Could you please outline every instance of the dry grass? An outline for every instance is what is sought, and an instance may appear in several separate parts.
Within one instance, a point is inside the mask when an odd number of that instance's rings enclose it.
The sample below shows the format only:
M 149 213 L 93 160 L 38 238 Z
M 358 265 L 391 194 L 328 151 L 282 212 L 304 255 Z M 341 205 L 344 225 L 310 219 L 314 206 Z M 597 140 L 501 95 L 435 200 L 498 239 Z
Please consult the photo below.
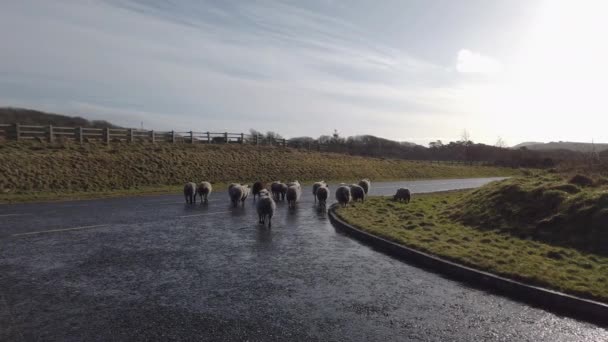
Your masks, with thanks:
M 209 180 L 216 183 L 286 180 L 296 179 L 306 181 L 322 179 L 348 181 L 363 178 L 378 180 L 504 176 L 515 174 L 517 170 L 478 166 L 442 165 L 385 159 L 360 157 L 337 154 L 302 151 L 291 149 L 234 145 L 142 144 L 113 144 L 109 146 L 92 144 L 83 145 L 66 143 L 49 144 L 43 143 L 0 143 L 0 202 L 28 200 L 34 196 L 47 198 L 73 196 L 81 194 L 121 192 L 131 194 L 167 189 L 177 189 L 186 181 L 196 181 Z

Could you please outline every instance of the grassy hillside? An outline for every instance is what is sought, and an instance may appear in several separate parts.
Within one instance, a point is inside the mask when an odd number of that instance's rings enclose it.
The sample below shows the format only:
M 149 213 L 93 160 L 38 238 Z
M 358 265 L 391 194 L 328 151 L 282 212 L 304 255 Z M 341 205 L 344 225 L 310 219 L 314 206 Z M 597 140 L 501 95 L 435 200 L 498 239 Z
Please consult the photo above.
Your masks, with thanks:
M 547 287 L 585 297 L 608 302 L 608 255 L 589 253 L 579 249 L 557 245 L 508 233 L 486 221 L 489 215 L 497 215 L 501 202 L 479 202 L 490 197 L 478 197 L 484 193 L 488 194 L 496 189 L 513 183 L 509 181 L 501 184 L 493 184 L 479 190 L 474 195 L 469 192 L 455 192 L 439 194 L 415 195 L 410 204 L 394 202 L 391 198 L 373 197 L 362 203 L 358 203 L 347 208 L 338 208 L 338 214 L 347 221 L 368 232 L 416 249 L 440 256 L 446 259 L 475 268 L 532 284 Z M 462 210 L 467 204 L 479 207 L 493 207 L 493 212 L 477 212 L 477 219 L 469 218 L 469 222 L 476 225 L 468 225 L 453 219 L 454 211 Z
M 495 229 L 523 238 L 531 238 L 554 244 L 572 247 L 586 251 L 608 255 L 608 181 L 601 177 L 593 179 L 581 175 L 569 176 L 554 174 L 547 174 L 513 178 L 486 186 L 474 191 L 451 208 L 451 217 L 462 223 L 484 229 Z
M 95 120 L 91 121 L 80 117 L 74 117 L 58 114 L 50 113 L 27 109 L 8 107 L 0 107 L 0 123 L 5 124 L 10 124 L 17 123 L 25 125 L 50 125 L 66 127 L 74 127 L 113 128 L 119 128 L 104 120 Z
M 82 145 L 74 144 L 6 143 L 0 145 L 0 192 L 0 200 L 16 199 L 21 195 L 45 193 L 100 192 L 159 188 L 169 186 L 180 186 L 186 181 L 196 181 L 209 180 L 216 183 L 282 180 L 352 180 L 367 177 L 373 180 L 439 178 L 458 178 L 513 175 L 517 170 L 477 166 L 442 165 L 383 159 L 358 157 L 336 154 L 301 151 L 290 149 L 236 145 L 138 145 L 114 144 L 109 146 L 89 144 Z

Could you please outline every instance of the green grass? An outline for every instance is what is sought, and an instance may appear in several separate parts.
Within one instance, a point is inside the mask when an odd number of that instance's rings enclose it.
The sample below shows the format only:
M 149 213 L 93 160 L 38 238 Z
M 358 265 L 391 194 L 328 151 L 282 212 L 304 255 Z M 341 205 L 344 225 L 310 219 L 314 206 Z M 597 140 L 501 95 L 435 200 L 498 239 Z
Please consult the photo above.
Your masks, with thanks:
M 608 257 L 601 255 L 589 253 L 572 248 L 558 246 L 530 239 L 523 239 L 500 230 L 485 228 L 481 229 L 460 223 L 453 218 L 454 207 L 470 196 L 470 192 L 453 192 L 415 196 L 410 204 L 398 203 L 387 197 L 371 197 L 364 203 L 358 203 L 346 208 L 340 208 L 337 212 L 341 218 L 363 230 L 421 251 L 427 252 L 458 263 L 531 284 L 601 301 L 608 302 Z
M 517 174 L 518 170 L 490 167 L 419 163 L 409 161 L 361 157 L 282 148 L 233 145 L 145 144 L 125 144 L 113 143 L 109 147 L 101 144 L 45 143 L 8 142 L 0 145 L 0 202 L 10 202 L 72 198 L 84 198 L 179 191 L 184 182 L 208 180 L 215 184 L 238 182 L 286 180 L 315 181 L 322 179 L 328 180 L 352 181 L 364 178 L 379 180 L 444 178 L 463 178 L 497 176 L 506 176 Z

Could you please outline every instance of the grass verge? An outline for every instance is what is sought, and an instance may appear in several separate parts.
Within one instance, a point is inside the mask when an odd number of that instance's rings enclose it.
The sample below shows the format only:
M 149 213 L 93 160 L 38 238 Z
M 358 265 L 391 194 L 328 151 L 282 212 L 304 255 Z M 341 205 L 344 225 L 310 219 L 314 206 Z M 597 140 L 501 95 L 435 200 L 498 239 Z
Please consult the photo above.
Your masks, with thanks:
M 455 205 L 471 195 L 469 191 L 417 195 L 410 204 L 398 203 L 386 197 L 371 197 L 364 203 L 358 203 L 346 208 L 338 208 L 337 213 L 342 219 L 367 232 L 416 249 L 468 266 L 520 281 L 608 303 L 608 257 L 596 254 L 588 253 L 572 248 L 557 246 L 529 239 L 523 239 L 499 230 L 480 229 L 460 223 L 451 217 Z

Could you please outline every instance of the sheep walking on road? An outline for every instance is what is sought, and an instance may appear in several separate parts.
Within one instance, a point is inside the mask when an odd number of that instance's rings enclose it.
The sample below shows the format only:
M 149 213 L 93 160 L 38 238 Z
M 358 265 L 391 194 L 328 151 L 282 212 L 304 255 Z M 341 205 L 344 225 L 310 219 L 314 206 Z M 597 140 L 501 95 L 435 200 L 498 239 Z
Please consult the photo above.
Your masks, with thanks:
M 271 191 L 275 201 L 285 200 L 285 198 L 287 190 L 287 185 L 279 181 L 276 181 L 271 184 Z
M 256 181 L 252 186 L 251 191 L 253 195 L 253 200 L 255 201 L 257 196 L 261 195 L 260 194 L 260 190 L 261 192 L 266 186 L 263 182 L 259 181 Z
M 399 188 L 393 198 L 396 201 L 400 201 L 398 202 L 404 201 L 407 203 L 409 203 L 411 199 L 411 193 L 409 189 L 405 188 Z
M 209 194 L 212 192 L 212 186 L 209 182 L 205 181 L 199 184 L 197 188 L 197 193 L 200 197 L 201 201 L 201 203 L 207 203 Z
M 354 202 L 359 201 L 364 202 L 365 200 L 365 192 L 364 188 L 357 184 L 351 184 L 350 187 L 352 199 Z
M 300 184 L 297 180 L 295 181 L 287 184 L 288 188 L 287 187 L 286 197 L 288 204 L 289 208 L 295 208 L 296 204 L 296 203 L 299 199 L 301 195 L 301 188 Z
M 362 187 L 366 195 L 368 194 L 371 187 L 371 181 L 368 179 L 361 179 L 363 180 L 359 181 L 358 185 Z
M 195 204 L 196 202 L 196 193 L 197 189 L 196 184 L 192 182 L 189 182 L 184 185 L 184 194 L 186 201 L 187 204 Z
M 268 219 L 268 227 L 271 228 L 271 221 L 273 216 L 276 209 L 276 203 L 270 195 L 268 191 L 264 189 L 260 192 L 259 196 L 260 196 L 256 204 L 256 207 L 259 219 L 259 224 L 264 225 Z
M 317 190 L 321 187 L 326 186 L 328 185 L 322 179 L 322 181 L 314 183 L 312 189 L 312 191 L 314 198 L 316 204 L 317 199 L 316 194 L 317 194 Z
M 346 207 L 351 200 L 351 192 L 350 187 L 349 187 L 345 185 L 342 185 L 337 188 L 336 193 L 336 199 L 342 207 Z
M 330 193 L 328 186 L 322 186 L 317 189 L 315 196 L 316 200 L 318 200 L 320 206 L 326 206 L 327 199 L 329 198 L 329 191 Z
M 246 189 L 243 185 L 236 183 L 234 183 L 229 186 L 228 191 L 230 199 L 233 205 L 233 207 L 237 207 L 239 201 L 244 201 L 243 197 L 247 198 L 246 197 L 248 194 L 248 186 Z M 247 195 L 245 194 L 247 191 Z
M 242 185 L 243 193 L 242 192 L 241 203 L 244 208 L 245 202 L 250 192 L 250 190 L 249 185 Z

